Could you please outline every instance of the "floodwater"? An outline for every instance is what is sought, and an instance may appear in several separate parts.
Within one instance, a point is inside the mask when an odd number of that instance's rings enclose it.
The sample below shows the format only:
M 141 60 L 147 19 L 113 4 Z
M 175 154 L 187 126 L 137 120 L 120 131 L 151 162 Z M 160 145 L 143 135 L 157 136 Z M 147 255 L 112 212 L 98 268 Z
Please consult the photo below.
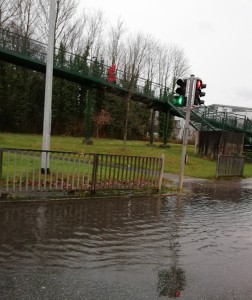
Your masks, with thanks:
M 214 184 L 191 184 L 189 192 L 181 197 L 173 196 L 134 198 L 91 199 L 10 203 L 0 203 L 0 300 L 6 300 L 34 300 L 91 299 L 134 300 L 173 299 L 177 297 L 188 300 L 207 299 L 252 299 L 252 206 L 251 181 L 247 180 L 243 185 L 242 181 Z

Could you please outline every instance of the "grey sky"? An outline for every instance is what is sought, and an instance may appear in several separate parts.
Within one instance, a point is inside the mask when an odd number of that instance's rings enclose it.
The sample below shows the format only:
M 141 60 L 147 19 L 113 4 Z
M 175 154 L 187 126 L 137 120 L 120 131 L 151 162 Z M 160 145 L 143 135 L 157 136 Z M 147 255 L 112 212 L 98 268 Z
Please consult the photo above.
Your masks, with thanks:
M 190 62 L 191 68 L 191 73 L 198 77 L 202 78 L 203 82 L 207 84 L 205 100 L 205 105 L 214 104 L 238 105 L 241 106 L 252 107 L 252 87 L 251 82 L 252 58 L 252 36 L 250 32 L 252 29 L 252 0 L 158 0 L 154 1 L 142 0 L 129 0 L 125 1 L 107 0 L 80 0 L 81 6 L 86 8 L 101 9 L 109 21 L 114 22 L 120 17 L 125 23 L 128 29 L 133 32 L 143 32 L 151 34 L 157 39 L 164 43 L 176 45 L 184 50 Z

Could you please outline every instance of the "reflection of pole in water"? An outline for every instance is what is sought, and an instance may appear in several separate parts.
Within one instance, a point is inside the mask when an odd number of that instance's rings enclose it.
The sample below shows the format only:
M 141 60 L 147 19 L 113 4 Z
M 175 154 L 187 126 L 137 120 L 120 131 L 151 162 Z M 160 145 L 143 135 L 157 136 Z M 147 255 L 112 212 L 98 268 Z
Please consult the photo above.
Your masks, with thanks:
M 180 291 L 184 290 L 186 283 L 185 271 L 180 267 L 178 266 L 179 262 L 179 251 L 180 243 L 174 240 L 178 237 L 179 223 L 182 211 L 182 202 L 181 195 L 179 195 L 177 201 L 176 209 L 174 214 L 175 218 L 175 223 L 174 234 L 170 235 L 173 240 L 170 241 L 170 249 L 172 253 L 172 263 L 171 267 L 167 270 L 162 270 L 158 272 L 158 285 L 157 289 L 158 289 L 159 296 L 167 296 L 171 298 L 175 298 L 180 296 Z
M 45 216 L 46 208 L 44 205 L 40 205 L 37 210 L 37 215 L 36 219 L 37 225 L 37 231 L 35 226 L 34 231 L 36 232 L 34 232 L 37 239 L 37 241 L 41 241 L 42 237 L 43 237 L 44 233 L 47 223 L 46 214 Z

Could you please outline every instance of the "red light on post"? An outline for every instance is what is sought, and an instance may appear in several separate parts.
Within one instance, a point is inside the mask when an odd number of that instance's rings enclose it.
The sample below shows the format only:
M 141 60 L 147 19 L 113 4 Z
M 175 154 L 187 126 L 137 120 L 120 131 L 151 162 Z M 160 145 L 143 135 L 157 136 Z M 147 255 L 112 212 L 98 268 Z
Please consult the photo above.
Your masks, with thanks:
M 197 80 L 196 85 L 196 89 L 200 89 L 202 84 L 202 81 L 201 80 Z
M 204 100 L 202 100 L 199 98 L 205 96 L 205 92 L 200 91 L 205 88 L 206 88 L 206 84 L 203 84 L 201 79 L 197 79 L 196 82 L 195 87 L 194 104 L 195 105 L 202 105 L 204 104 Z

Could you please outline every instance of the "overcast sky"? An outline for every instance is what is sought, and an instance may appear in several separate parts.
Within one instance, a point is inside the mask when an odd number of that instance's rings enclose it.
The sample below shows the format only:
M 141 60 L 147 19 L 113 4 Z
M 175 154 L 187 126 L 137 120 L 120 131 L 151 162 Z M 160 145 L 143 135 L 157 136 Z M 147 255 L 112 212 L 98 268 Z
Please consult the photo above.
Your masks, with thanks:
M 127 0 L 123 1 L 109 0 L 80 0 L 81 6 L 90 9 L 99 9 L 103 11 L 107 20 L 113 23 L 121 17 L 129 31 L 148 33 L 157 39 L 168 44 L 176 45 L 180 48 L 184 50 L 185 54 L 189 60 L 191 68 L 191 74 L 201 78 L 207 85 L 206 91 L 205 101 L 205 105 L 216 104 L 235 105 L 247 107 L 252 107 L 252 11 L 252 0 L 157 0 L 153 1 L 143 0 Z

